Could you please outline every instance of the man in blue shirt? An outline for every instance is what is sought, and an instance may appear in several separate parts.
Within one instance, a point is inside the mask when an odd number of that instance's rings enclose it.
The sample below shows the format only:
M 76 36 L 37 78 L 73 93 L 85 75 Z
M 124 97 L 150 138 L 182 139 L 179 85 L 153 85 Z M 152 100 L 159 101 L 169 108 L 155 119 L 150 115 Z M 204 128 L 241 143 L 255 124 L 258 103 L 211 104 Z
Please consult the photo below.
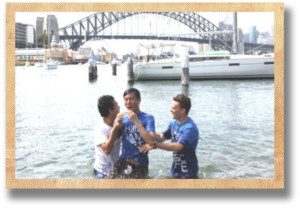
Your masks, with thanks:
M 134 88 L 130 88 L 124 92 L 123 99 L 124 97 L 124 103 L 128 111 L 124 115 L 122 133 L 122 152 L 119 161 L 115 165 L 112 173 L 109 178 L 148 178 L 148 167 L 149 161 L 147 152 L 144 153 L 140 152 L 140 146 L 146 144 L 153 145 L 155 140 L 155 123 L 154 118 L 152 115 L 142 112 L 139 107 L 141 100 L 140 92 Z
M 173 151 L 173 161 L 170 173 L 171 177 L 172 178 L 198 179 L 198 162 L 196 154 L 196 150 L 198 143 L 199 137 L 199 133 L 198 129 L 196 125 L 190 117 L 187 116 L 191 107 L 191 102 L 189 98 L 181 93 L 173 98 L 173 102 L 171 107 L 171 111 L 173 118 L 168 127 L 163 133 L 156 136 L 157 143 L 156 143 L 151 147 L 155 149 L 158 148 L 169 151 Z M 144 145 L 141 149 L 142 152 L 147 152 L 150 148 Z M 172 143 L 162 143 L 167 139 L 171 139 Z

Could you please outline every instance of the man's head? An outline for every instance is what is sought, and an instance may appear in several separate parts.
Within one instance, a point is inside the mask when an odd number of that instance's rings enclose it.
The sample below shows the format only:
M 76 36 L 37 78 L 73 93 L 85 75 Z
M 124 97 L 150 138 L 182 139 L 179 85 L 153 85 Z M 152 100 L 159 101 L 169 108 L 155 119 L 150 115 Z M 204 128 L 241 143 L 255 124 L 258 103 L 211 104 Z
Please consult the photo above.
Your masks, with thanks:
M 182 94 L 177 94 L 173 99 L 173 103 L 171 108 L 171 112 L 173 116 L 173 118 L 178 119 L 182 117 L 183 116 L 187 116 L 191 107 L 191 103 L 190 98 Z
M 134 88 L 129 88 L 131 89 L 126 90 L 123 95 L 125 105 L 128 110 L 132 110 L 133 112 L 138 113 L 140 111 L 139 107 L 141 100 L 140 91 Z
M 111 95 L 103 95 L 105 96 L 101 96 L 98 100 L 98 110 L 99 112 L 102 117 L 106 117 L 111 116 L 109 115 L 115 116 L 119 113 L 120 109 L 119 105 L 118 104 Z

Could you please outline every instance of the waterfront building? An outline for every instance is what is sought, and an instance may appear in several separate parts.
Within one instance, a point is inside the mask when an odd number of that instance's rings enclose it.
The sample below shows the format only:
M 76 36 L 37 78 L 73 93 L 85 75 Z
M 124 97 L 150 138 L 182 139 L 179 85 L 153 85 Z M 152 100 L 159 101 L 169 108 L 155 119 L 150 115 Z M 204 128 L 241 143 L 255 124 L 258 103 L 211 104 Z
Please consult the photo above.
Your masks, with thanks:
M 43 49 L 29 48 L 31 49 L 16 49 L 15 52 L 15 57 L 16 65 L 21 64 L 25 64 L 26 61 L 32 62 L 36 62 L 38 61 L 43 62 L 44 60 L 44 56 L 45 50 Z
M 16 22 L 15 25 L 15 47 L 18 48 L 24 48 L 33 46 L 34 42 L 34 27 L 31 25 L 20 23 Z
M 68 53 L 67 49 L 62 47 L 62 44 L 59 44 L 57 40 L 55 35 L 54 35 L 51 42 L 51 48 L 45 50 L 45 57 L 47 60 L 50 59 L 60 62 L 67 62 L 68 60 Z

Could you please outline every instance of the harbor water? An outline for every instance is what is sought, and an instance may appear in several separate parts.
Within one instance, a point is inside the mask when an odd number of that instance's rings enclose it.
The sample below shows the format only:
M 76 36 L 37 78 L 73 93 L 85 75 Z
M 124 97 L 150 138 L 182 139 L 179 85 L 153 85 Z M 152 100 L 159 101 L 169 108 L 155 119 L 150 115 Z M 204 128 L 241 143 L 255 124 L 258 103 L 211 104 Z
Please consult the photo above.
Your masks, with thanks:
M 57 70 L 46 70 L 42 68 L 28 67 L 15 67 L 15 73 L 16 92 L 15 99 L 15 131 L 16 179 L 93 179 L 94 148 L 93 143 L 93 128 L 100 118 L 97 107 L 97 100 L 99 96 L 106 94 L 113 95 L 121 108 L 122 112 L 126 111 L 122 96 L 124 91 L 129 87 L 134 87 L 140 90 L 142 99 L 140 109 L 155 116 L 156 133 L 160 133 L 166 128 L 171 119 L 170 107 L 172 103 L 172 99 L 176 94 L 183 93 L 189 96 L 192 101 L 192 107 L 189 115 L 195 122 L 199 128 L 200 136 L 197 151 L 199 167 L 199 179 L 265 179 L 274 178 L 274 79 L 224 80 L 191 80 L 188 87 L 181 86 L 180 80 L 170 81 L 138 81 L 133 84 L 127 84 L 127 64 L 117 66 L 117 76 L 112 76 L 112 70 L 110 65 L 98 65 L 98 79 L 91 83 L 88 78 L 88 65 L 59 65 Z M 152 150 L 149 154 L 149 174 L 151 178 L 167 178 L 172 162 L 172 152 L 160 150 Z

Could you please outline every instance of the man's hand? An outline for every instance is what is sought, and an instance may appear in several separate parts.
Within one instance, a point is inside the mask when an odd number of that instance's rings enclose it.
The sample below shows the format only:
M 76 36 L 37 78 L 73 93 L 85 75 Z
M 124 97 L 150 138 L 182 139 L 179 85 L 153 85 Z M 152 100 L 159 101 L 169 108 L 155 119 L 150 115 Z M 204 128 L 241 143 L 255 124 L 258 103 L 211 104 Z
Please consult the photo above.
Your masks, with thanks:
M 136 125 L 139 123 L 138 117 L 137 116 L 135 112 L 134 114 L 134 112 L 130 110 L 129 109 L 128 114 L 127 116 L 130 121 Z
M 152 149 L 154 149 L 154 145 L 144 144 L 140 146 L 140 152 L 145 154 L 146 153 Z
M 124 119 L 124 114 L 122 113 L 118 113 L 116 118 L 115 119 L 114 123 L 113 128 L 117 128 L 118 129 L 122 128 L 123 124 L 122 123 L 123 117 Z

